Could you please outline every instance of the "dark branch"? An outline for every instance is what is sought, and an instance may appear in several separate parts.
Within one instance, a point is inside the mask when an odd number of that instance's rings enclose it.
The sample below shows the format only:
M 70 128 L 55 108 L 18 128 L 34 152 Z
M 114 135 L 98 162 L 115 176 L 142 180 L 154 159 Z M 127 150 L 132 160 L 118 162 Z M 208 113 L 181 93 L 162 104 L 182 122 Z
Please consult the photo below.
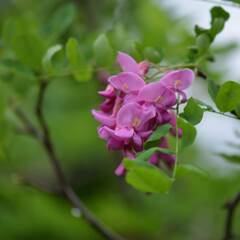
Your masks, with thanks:
M 50 193 L 58 196 L 62 193 L 61 192 L 58 186 L 57 187 L 53 186 L 52 186 L 46 182 L 41 180 L 42 179 L 37 179 L 32 177 L 24 176 L 17 176 L 18 183 L 23 184 L 23 185 L 32 187 L 42 192 Z
M 41 141 L 42 141 L 43 137 L 42 133 L 37 129 L 25 113 L 25 112 L 22 111 L 22 109 L 12 103 L 11 106 L 12 109 L 15 114 L 21 122 L 24 128 L 25 129 L 21 129 L 17 128 L 17 130 L 21 133 L 28 134 L 36 138 Z
M 224 207 L 227 211 L 227 215 L 226 219 L 225 228 L 224 236 L 223 240 L 232 240 L 234 239 L 233 226 L 235 213 L 237 208 L 240 203 L 240 193 L 238 193 L 235 197 L 224 205 Z
M 101 235 L 106 239 L 111 240 L 124 240 L 124 238 L 109 229 L 104 225 L 93 215 L 79 198 L 67 181 L 53 144 L 48 126 L 44 116 L 43 109 L 43 104 L 46 91 L 47 87 L 49 83 L 43 79 L 39 84 L 39 89 L 35 111 L 40 126 L 40 130 L 32 123 L 23 111 L 19 108 L 14 107 L 13 109 L 15 113 L 18 117 L 22 123 L 26 132 L 30 135 L 35 137 L 42 145 L 46 152 L 48 156 L 55 174 L 59 183 L 60 193 L 76 208 L 80 211 L 84 219 Z
M 59 161 L 56 154 L 51 138 L 46 120 L 45 121 L 43 110 L 43 103 L 46 90 L 48 85 L 48 81 L 41 81 L 40 84 L 39 90 L 36 107 L 35 112 L 41 128 L 43 135 L 42 143 L 44 148 L 48 155 L 55 172 L 56 175 L 63 192 L 67 184 L 67 182 Z

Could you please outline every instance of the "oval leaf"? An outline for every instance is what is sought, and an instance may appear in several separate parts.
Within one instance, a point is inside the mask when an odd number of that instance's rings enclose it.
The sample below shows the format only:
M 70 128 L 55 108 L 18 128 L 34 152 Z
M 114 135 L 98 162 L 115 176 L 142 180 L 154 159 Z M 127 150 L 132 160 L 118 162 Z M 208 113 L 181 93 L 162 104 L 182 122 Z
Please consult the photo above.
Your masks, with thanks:
M 124 164 L 128 171 L 126 177 L 126 182 L 138 190 L 143 192 L 154 193 L 168 193 L 170 189 L 173 182 L 173 179 L 166 175 L 163 171 L 156 167 L 147 163 L 144 165 L 134 160 L 124 160 Z
M 92 70 L 93 72 L 92 66 L 85 61 L 84 57 L 80 52 L 79 46 L 77 40 L 73 38 L 70 38 L 67 43 L 66 46 L 66 54 L 70 65 L 70 69 L 72 70 L 73 75 L 76 80 L 83 82 L 90 80 L 90 79 L 92 75 Z
M 194 126 L 190 123 L 179 117 L 178 120 L 178 127 L 182 129 L 183 133 L 183 136 L 179 139 L 181 143 L 181 148 L 184 148 L 192 144 L 193 144 L 194 141 L 196 137 L 196 130 Z
M 51 72 L 52 70 L 52 59 L 55 54 L 61 50 L 62 50 L 62 45 L 58 44 L 57 45 L 50 47 L 47 51 L 42 60 L 43 71 L 44 70 L 46 72 Z
M 160 140 L 163 137 L 168 134 L 169 130 L 170 130 L 171 126 L 170 124 L 165 124 L 161 126 L 156 129 L 149 138 L 144 145 L 144 148 L 147 149 L 151 148 L 152 147 L 159 146 Z
M 176 176 L 179 177 L 191 174 L 198 175 L 202 177 L 208 177 L 208 173 L 206 172 L 202 169 L 193 165 L 187 164 L 181 164 L 177 166 L 177 169 Z
M 94 52 L 95 58 L 97 65 L 104 67 L 104 66 L 108 66 L 112 64 L 114 59 L 113 50 L 106 35 L 105 34 L 101 34 L 95 41 L 94 46 Z
M 228 81 L 221 86 L 220 89 L 217 94 L 216 100 L 216 104 L 219 110 L 223 112 L 229 112 L 235 109 L 240 103 L 240 84 L 237 83 L 232 81 Z
M 202 119 L 204 111 L 199 105 L 193 98 L 190 98 L 187 103 L 187 104 L 184 109 L 184 111 L 180 116 L 187 120 L 189 122 L 194 125 L 198 124 Z

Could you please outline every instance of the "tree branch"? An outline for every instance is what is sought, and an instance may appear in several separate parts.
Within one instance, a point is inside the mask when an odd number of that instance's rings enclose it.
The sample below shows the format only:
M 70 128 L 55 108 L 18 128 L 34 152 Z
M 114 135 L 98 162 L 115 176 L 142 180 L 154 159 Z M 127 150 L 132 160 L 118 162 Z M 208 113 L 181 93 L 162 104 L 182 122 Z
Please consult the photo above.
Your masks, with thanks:
M 59 187 L 62 195 L 73 205 L 73 207 L 78 209 L 81 213 L 83 217 L 87 222 L 91 226 L 101 235 L 106 239 L 111 240 L 124 240 L 124 238 L 116 233 L 109 229 L 104 225 L 93 215 L 79 198 L 67 181 L 61 165 L 55 150 L 54 146 L 46 120 L 44 116 L 43 109 L 43 104 L 46 90 L 48 86 L 49 82 L 45 80 L 41 80 L 39 84 L 39 89 L 35 111 L 39 123 L 40 129 L 39 131 L 20 108 L 14 107 L 13 109 L 15 113 L 18 117 L 24 126 L 24 128 L 30 135 L 35 137 L 42 145 L 46 152 L 48 156 L 53 169 L 59 183 Z
M 20 121 L 23 124 L 24 128 L 23 130 L 19 129 L 18 128 L 19 132 L 25 133 L 30 135 L 41 141 L 43 140 L 43 136 L 41 132 L 36 128 L 32 122 L 28 117 L 22 110 L 22 109 L 17 106 L 13 103 L 11 103 L 11 107 L 13 111 Z
M 227 211 L 227 215 L 226 219 L 225 228 L 224 236 L 223 240 L 231 240 L 235 239 L 234 236 L 233 229 L 233 225 L 235 213 L 237 208 L 240 203 L 240 191 L 235 197 L 224 205 L 224 207 Z
M 17 179 L 17 183 L 19 183 L 26 186 L 32 187 L 42 192 L 50 193 L 58 196 L 62 193 L 61 192 L 58 185 L 57 187 L 53 186 L 52 186 L 46 182 L 42 181 L 41 179 L 37 179 L 32 177 L 27 176 L 23 176 L 15 175 L 17 176 L 13 176 Z

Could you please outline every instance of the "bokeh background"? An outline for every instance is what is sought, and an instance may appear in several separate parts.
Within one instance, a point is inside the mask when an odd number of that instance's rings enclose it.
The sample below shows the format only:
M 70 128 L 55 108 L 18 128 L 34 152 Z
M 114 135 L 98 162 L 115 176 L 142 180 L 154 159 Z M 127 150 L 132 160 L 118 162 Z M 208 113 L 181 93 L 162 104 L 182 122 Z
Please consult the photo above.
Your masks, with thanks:
M 56 147 L 67 177 L 83 201 L 103 222 L 129 239 L 134 240 L 166 240 L 220 240 L 223 234 L 225 215 L 222 205 L 239 190 L 240 170 L 238 166 L 225 163 L 216 153 L 224 151 L 234 152 L 227 142 L 239 143 L 235 132 L 239 126 L 237 121 L 225 119 L 220 116 L 214 116 L 210 113 L 205 115 L 198 128 L 197 142 L 179 157 L 182 162 L 195 164 L 209 172 L 209 180 L 195 175 L 180 177 L 168 195 L 148 195 L 138 192 L 125 183 L 124 179 L 116 177 L 113 172 L 120 158 L 118 154 L 106 150 L 105 143 L 98 138 L 96 130 L 97 124 L 90 114 L 90 110 L 97 107 L 101 100 L 96 93 L 99 89 L 103 89 L 104 85 L 99 79 L 99 75 L 96 71 L 93 77 L 88 83 L 81 84 L 69 78 L 54 79 L 48 90 L 45 103 L 45 111 Z M 139 41 L 146 46 L 156 47 L 164 56 L 164 62 L 179 63 L 186 57 L 188 47 L 194 43 L 193 28 L 196 23 L 207 27 L 210 19 L 209 12 L 212 4 L 191 0 L 154 1 L 150 0 L 77 0 L 73 1 L 61 0 L 14 0 L 0 0 L 0 32 L 6 31 L 7 21 L 11 18 L 16 18 L 23 23 L 20 27 L 26 29 L 34 28 L 48 44 L 65 43 L 69 37 L 76 37 L 86 55 L 91 59 L 93 41 L 101 32 L 108 32 L 112 44 L 115 50 L 126 51 L 134 56 L 138 57 L 133 47 L 135 41 Z M 0 161 L 0 239 L 9 240 L 56 239 L 61 240 L 84 239 L 88 240 L 102 239 L 85 222 L 78 213 L 63 200 L 50 193 L 39 191 L 21 179 L 27 179 L 51 191 L 56 191 L 56 181 L 47 157 L 40 145 L 31 138 L 13 133 L 9 137 Z M 214 45 L 213 50 L 216 55 L 216 60 L 213 64 L 205 66 L 208 76 L 216 81 L 239 80 L 239 44 L 240 34 L 238 30 L 240 9 L 226 8 L 231 14 L 231 18 Z M 0 68 L 0 77 L 11 87 L 31 117 L 34 100 L 36 100 L 36 86 L 23 76 L 16 75 L 14 69 L 6 80 L 1 74 L 2 68 Z M 207 89 L 206 83 L 201 79 L 197 79 L 189 94 L 212 104 L 206 93 Z M 59 15 L 59 9 L 64 8 L 67 3 L 73 6 L 75 11 L 67 11 Z M 3 34 L 0 39 L 0 57 L 7 52 L 2 40 Z M 235 229 L 240 233 L 240 210 L 236 217 Z M 0 125 L 2 133 L 6 126 Z M 7 29 L 10 34 L 14 29 Z

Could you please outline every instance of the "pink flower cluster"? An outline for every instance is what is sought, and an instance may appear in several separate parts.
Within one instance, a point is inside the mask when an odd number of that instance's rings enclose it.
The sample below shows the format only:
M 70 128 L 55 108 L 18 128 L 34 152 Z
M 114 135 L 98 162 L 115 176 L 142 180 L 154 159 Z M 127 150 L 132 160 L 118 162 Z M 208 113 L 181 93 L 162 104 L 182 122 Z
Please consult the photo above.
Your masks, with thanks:
M 192 70 L 186 69 L 167 72 L 159 81 L 149 83 L 145 83 L 144 78 L 148 71 L 149 67 L 149 63 L 145 61 L 138 63 L 130 56 L 124 53 L 118 52 L 117 61 L 122 68 L 122 72 L 108 78 L 108 85 L 105 90 L 98 93 L 106 99 L 100 106 L 100 111 L 92 110 L 92 114 L 101 125 L 98 129 L 98 133 L 101 138 L 107 141 L 108 150 L 122 150 L 124 155 L 131 159 L 136 158 L 136 153 L 142 151 L 144 143 L 158 126 L 168 123 L 172 125 L 170 132 L 175 135 L 176 117 L 173 108 L 177 102 L 177 95 L 181 97 L 181 102 L 185 102 L 187 98 L 184 91 L 192 82 L 195 76 Z M 164 153 L 155 153 L 149 160 L 150 164 L 158 165 L 160 159 L 165 160 L 169 167 L 173 167 L 175 160 L 175 156 Z M 123 175 L 125 171 L 124 167 L 121 163 L 115 171 L 116 175 Z M 160 141 L 160 147 L 165 148 L 169 148 L 167 138 L 163 137 Z M 178 135 L 181 136 L 181 129 L 179 129 Z

